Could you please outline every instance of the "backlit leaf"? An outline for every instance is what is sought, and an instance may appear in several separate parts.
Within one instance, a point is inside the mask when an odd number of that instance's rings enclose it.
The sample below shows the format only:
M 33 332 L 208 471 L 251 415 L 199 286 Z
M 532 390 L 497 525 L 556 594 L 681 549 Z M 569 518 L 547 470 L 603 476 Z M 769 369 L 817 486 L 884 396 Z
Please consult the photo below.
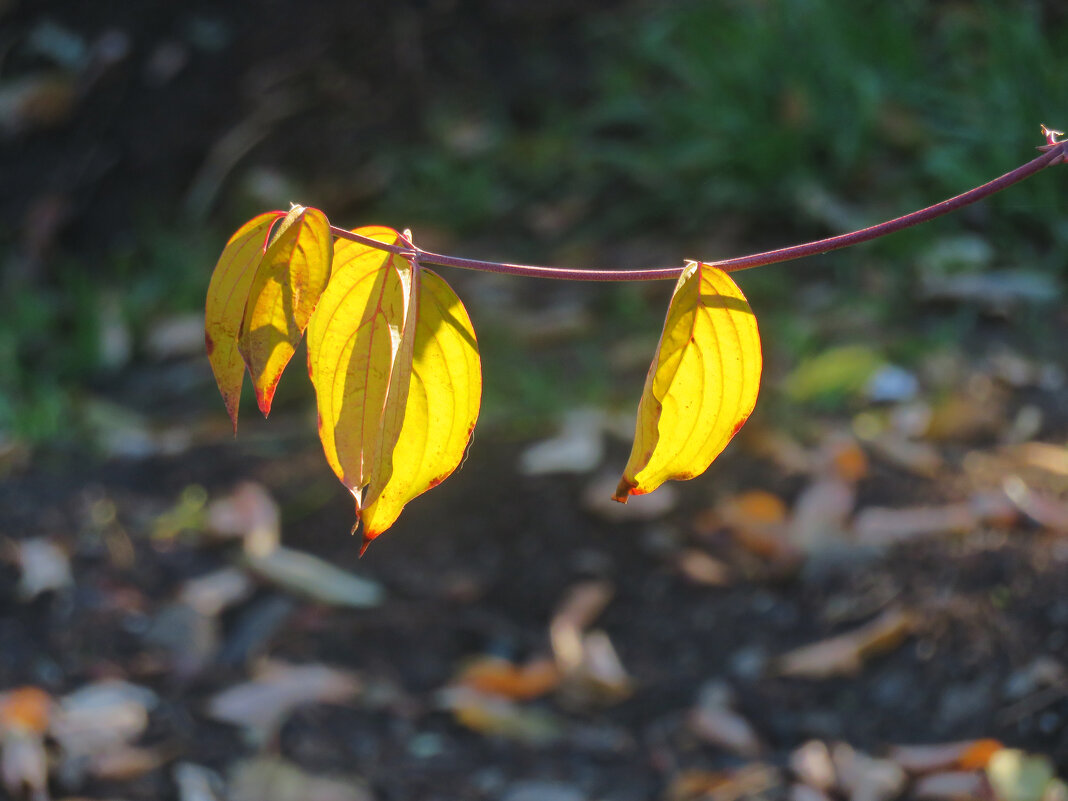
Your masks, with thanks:
M 357 514 L 376 499 L 393 473 L 392 454 L 400 433 L 409 391 L 415 333 L 414 320 L 417 288 L 411 266 L 405 258 L 362 244 L 340 239 L 335 250 L 332 279 L 308 328 L 308 371 L 316 391 L 320 436 L 328 463 L 356 500 Z M 368 227 L 356 229 L 358 234 L 390 244 L 401 243 L 400 235 L 390 228 Z
M 647 377 L 639 406 L 633 448 L 613 499 L 625 503 L 629 495 L 649 493 L 669 479 L 690 479 L 704 472 L 749 416 L 756 402 L 762 365 L 762 357 L 756 319 L 747 301 L 731 278 L 718 267 L 692 262 L 678 278 L 658 347 Z
M 438 484 L 452 473 L 462 461 L 479 413 L 481 393 L 481 368 L 476 338 L 466 310 L 452 289 L 435 272 L 420 270 L 420 281 L 411 380 L 401 431 L 393 453 L 393 470 L 388 482 L 376 499 L 359 512 L 364 526 L 364 547 L 394 522 L 409 501 Z
M 227 244 L 214 270 L 208 290 L 205 311 L 205 340 L 210 363 L 225 404 L 236 431 L 238 407 L 245 369 L 244 361 L 238 350 L 237 340 L 250 287 L 264 253 L 270 228 L 282 216 L 277 212 L 270 212 L 253 218 L 234 233 Z
M 259 264 L 251 284 L 238 338 L 238 346 L 251 375 L 260 410 L 267 416 L 280 377 L 296 348 L 330 276 L 333 247 L 328 220 L 322 212 L 297 206 L 287 216 Z

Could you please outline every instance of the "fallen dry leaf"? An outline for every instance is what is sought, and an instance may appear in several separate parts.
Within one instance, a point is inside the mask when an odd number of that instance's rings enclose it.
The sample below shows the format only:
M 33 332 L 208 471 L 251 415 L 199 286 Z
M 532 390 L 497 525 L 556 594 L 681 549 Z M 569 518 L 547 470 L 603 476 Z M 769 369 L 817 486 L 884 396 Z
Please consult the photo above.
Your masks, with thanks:
M 550 625 L 550 637 L 554 655 L 560 668 L 565 671 L 573 668 L 581 662 L 583 653 L 581 638 L 583 630 L 590 626 L 603 611 L 614 595 L 614 590 L 611 584 L 605 581 L 588 581 L 573 586 L 553 616 Z
M 562 674 L 561 691 L 567 701 L 580 705 L 616 703 L 629 697 L 633 692 L 633 682 L 623 665 L 607 633 L 598 629 L 582 635 L 581 644 L 582 655 L 579 663 Z
M 687 579 L 696 584 L 721 587 L 731 584 L 731 572 L 729 567 L 723 562 L 696 548 L 687 548 L 678 555 L 677 562 L 678 569 Z
M 830 791 L 837 785 L 837 774 L 832 760 L 830 751 L 825 743 L 819 740 L 810 740 L 792 752 L 789 759 L 789 767 L 797 777 L 806 785 L 822 791 Z
M 833 437 L 824 446 L 825 458 L 832 474 L 846 482 L 855 483 L 866 477 L 869 471 L 869 465 L 867 457 L 863 450 L 852 437 Z
M 875 545 L 891 545 L 919 537 L 955 533 L 964 533 L 975 529 L 981 521 L 969 503 L 958 503 L 939 506 L 930 506 L 899 508 L 868 507 L 859 512 L 854 521 L 854 532 L 861 543 Z
M 1030 487 L 1020 475 L 1010 475 L 1003 478 L 1002 487 L 1005 494 L 1022 513 L 1039 525 L 1059 534 L 1068 533 L 1068 504 L 1055 497 Z
M 1068 476 L 1068 448 L 1061 445 L 1041 442 L 1028 442 L 1017 446 L 1012 452 L 1023 464 L 1041 469 L 1058 476 Z
M 990 792 L 988 784 L 981 773 L 974 771 L 949 771 L 924 775 L 914 783 L 911 789 L 911 796 L 918 801 L 969 801 L 988 797 Z
M 228 801 L 373 801 L 373 795 L 363 782 L 355 778 L 315 776 L 300 769 L 297 765 L 278 757 L 262 756 L 236 763 L 230 771 Z
M 354 673 L 318 664 L 292 665 L 275 661 L 265 661 L 260 665 L 251 681 L 228 688 L 209 698 L 206 714 L 215 719 L 243 727 L 255 742 L 264 742 L 276 731 L 294 709 L 304 704 L 319 703 L 340 703 L 350 700 L 360 692 L 362 685 L 360 680 Z
M 179 801 L 221 801 L 223 789 L 221 777 L 214 771 L 196 764 L 187 762 L 180 762 L 173 768 L 173 778 L 178 790 Z
M 173 748 L 159 747 L 140 747 L 124 745 L 113 750 L 102 751 L 91 756 L 86 770 L 94 777 L 106 781 L 127 781 L 138 777 L 157 769 L 168 762 L 176 756 L 176 752 Z
M 632 691 L 632 683 L 606 633 L 599 631 L 586 633 L 585 629 L 598 617 L 611 599 L 614 591 L 609 583 L 601 581 L 588 581 L 573 587 L 553 617 L 550 626 L 550 639 L 554 656 L 562 677 L 562 691 L 567 698 L 576 703 L 605 702 L 610 703 L 628 697 Z
M 26 686 L 13 689 L 0 694 L 0 732 L 10 731 L 35 734 L 43 734 L 48 728 L 53 706 L 52 698 L 46 691 L 34 686 Z
M 786 521 L 788 509 L 785 503 L 777 494 L 764 490 L 749 490 L 727 499 L 717 506 L 717 510 L 726 524 L 733 527 L 766 529 L 778 526 Z
M 801 551 L 790 541 L 788 526 L 788 509 L 785 503 L 778 495 L 764 490 L 750 490 L 726 499 L 718 504 L 712 512 L 698 519 L 695 524 L 699 532 L 709 531 L 721 524 L 726 525 L 733 540 L 738 546 L 764 560 L 779 565 L 794 565 L 802 559 Z
M 41 537 L 24 540 L 17 543 L 18 561 L 21 574 L 17 589 L 18 597 L 24 601 L 28 601 L 45 592 L 62 590 L 73 584 L 69 557 L 64 550 L 47 538 Z
M 469 687 L 451 687 L 440 691 L 436 697 L 440 706 L 452 712 L 457 722 L 468 728 L 485 735 L 503 737 L 531 745 L 544 745 L 559 739 L 563 733 L 562 723 L 547 710 L 526 708 L 506 698 L 496 695 L 481 692 Z
M 774 766 L 756 762 L 731 771 L 711 771 L 696 769 L 681 772 L 673 778 L 665 794 L 667 801 L 738 801 L 744 799 L 768 797 L 770 792 L 782 786 L 782 776 Z
M 967 771 L 985 768 L 991 756 L 1003 747 L 999 741 L 992 739 L 972 740 L 925 745 L 897 746 L 891 749 L 888 756 L 909 773 L 918 774 L 959 770 Z
M 715 681 L 707 684 L 701 689 L 697 703 L 688 716 L 688 728 L 702 741 L 745 758 L 756 758 L 765 748 L 755 730 L 748 720 L 734 709 L 734 696 L 728 685 Z
M 254 573 L 286 590 L 306 597 L 317 602 L 335 606 L 366 608 L 379 605 L 383 601 L 384 591 L 379 583 L 343 570 L 328 562 L 315 556 L 282 546 L 278 546 L 265 553 L 246 552 L 246 563 Z
M 49 797 L 47 787 L 47 757 L 44 747 L 43 735 L 29 731 L 10 730 L 0 734 L 0 778 L 12 798 L 28 798 L 32 801 L 46 801 Z
M 837 743 L 832 750 L 832 757 L 838 778 L 839 787 L 851 801 L 888 801 L 898 796 L 904 788 L 907 780 L 904 770 L 891 760 L 875 758 L 855 750 L 845 743 Z
M 991 757 L 986 768 L 986 775 L 998 801 L 1045 801 L 1047 792 L 1052 784 L 1056 781 L 1054 767 L 1049 757 L 1042 755 L 1031 755 L 1016 749 L 1001 749 Z
M 208 528 L 218 535 L 241 538 L 251 544 L 250 551 L 254 553 L 267 553 L 279 544 L 280 532 L 280 514 L 277 504 L 266 488 L 256 482 L 243 482 L 238 484 L 230 495 L 213 501 L 208 505 L 207 516 Z
M 145 731 L 149 722 L 149 712 L 158 704 L 158 698 L 151 690 L 124 681 L 108 680 L 89 684 L 61 698 L 51 722 L 50 733 L 60 746 L 62 758 L 60 771 L 67 777 L 76 779 L 88 771 L 119 772 L 136 769 L 131 766 L 139 761 L 143 768 L 149 755 L 129 751 L 130 743 Z
M 911 439 L 893 430 L 888 430 L 872 438 L 867 441 L 876 455 L 893 465 L 904 469 L 917 475 L 928 478 L 935 477 L 944 467 L 944 461 L 938 449 L 930 443 Z
M 783 431 L 757 426 L 750 422 L 740 433 L 740 444 L 754 456 L 770 460 L 787 475 L 808 473 L 812 470 L 814 462 L 813 456 L 794 438 Z
M 520 666 L 499 657 L 487 656 L 468 663 L 457 678 L 455 683 L 481 692 L 521 701 L 534 699 L 553 691 L 560 683 L 560 672 L 555 662 L 547 659 L 539 659 Z
M 860 671 L 865 660 L 875 655 L 892 650 L 900 645 L 911 631 L 915 623 L 913 615 L 900 609 L 889 609 L 869 623 L 850 632 L 790 651 L 777 660 L 779 675 L 817 679 L 838 675 L 854 675 Z
M 524 475 L 538 475 L 558 473 L 586 473 L 595 469 L 601 462 L 604 452 L 605 413 L 599 409 L 575 409 L 565 414 L 558 435 L 530 445 L 520 454 L 519 471 Z
M 247 574 L 236 568 L 223 568 L 187 581 L 182 585 L 177 599 L 206 617 L 215 617 L 230 606 L 247 598 L 253 591 L 252 583 Z
M 787 793 L 787 801 L 831 801 L 830 796 L 818 789 L 806 784 L 796 783 L 791 785 Z
M 852 511 L 855 499 L 855 489 L 853 484 L 838 477 L 829 476 L 817 479 L 800 493 L 794 505 L 793 516 L 789 526 L 790 543 L 806 552 L 811 552 L 843 538 L 847 519 Z

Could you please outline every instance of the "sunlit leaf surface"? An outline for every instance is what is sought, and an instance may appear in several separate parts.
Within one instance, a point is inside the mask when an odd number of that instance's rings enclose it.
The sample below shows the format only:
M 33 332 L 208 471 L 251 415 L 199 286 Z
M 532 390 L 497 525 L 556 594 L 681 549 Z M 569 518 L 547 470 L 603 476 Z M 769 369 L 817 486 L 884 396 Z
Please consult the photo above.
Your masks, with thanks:
M 296 207 L 287 216 L 263 257 L 252 280 L 238 338 L 238 346 L 251 375 L 259 407 L 264 414 L 268 414 L 280 376 L 296 349 L 330 275 L 333 246 L 327 218 L 319 210 Z
M 205 311 L 205 340 L 210 363 L 225 404 L 236 431 L 238 407 L 245 369 L 245 363 L 238 349 L 237 340 L 250 287 L 264 253 L 270 227 L 282 216 L 277 211 L 256 216 L 235 232 L 227 244 L 214 270 L 208 290 Z
M 308 371 L 316 391 L 319 416 L 319 431 L 328 463 L 356 499 L 357 512 L 374 502 L 393 472 L 393 451 L 401 431 L 410 383 L 416 326 L 414 322 L 417 289 L 411 265 L 405 258 L 361 244 L 342 239 L 336 246 L 332 278 L 308 327 Z M 396 230 L 380 227 L 356 228 L 356 233 L 393 245 L 402 241 Z
M 364 546 L 392 524 L 409 501 L 438 484 L 452 473 L 462 461 L 479 413 L 481 393 L 481 368 L 476 338 L 469 318 L 460 300 L 444 280 L 431 271 L 421 270 L 411 380 L 401 431 L 394 450 L 392 474 L 376 500 L 365 506 L 360 514 L 364 527 Z
M 690 479 L 704 472 L 749 416 L 756 402 L 762 365 L 761 349 L 755 316 L 738 287 L 726 273 L 709 265 L 691 263 L 683 272 L 676 285 L 658 348 L 647 376 L 639 407 L 632 451 L 614 498 L 625 503 L 629 495 L 649 493 L 669 479 Z

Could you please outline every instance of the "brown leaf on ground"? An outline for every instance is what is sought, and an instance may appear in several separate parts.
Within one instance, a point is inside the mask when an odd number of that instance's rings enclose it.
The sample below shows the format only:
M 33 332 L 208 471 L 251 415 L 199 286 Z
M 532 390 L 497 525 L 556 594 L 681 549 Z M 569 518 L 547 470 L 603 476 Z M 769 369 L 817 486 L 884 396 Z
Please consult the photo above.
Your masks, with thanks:
M 987 782 L 981 773 L 974 771 L 948 771 L 921 776 L 911 787 L 911 796 L 918 801 L 970 801 L 989 797 L 991 791 Z
M 38 734 L 42 734 L 48 729 L 53 704 L 51 696 L 45 691 L 35 686 L 26 686 L 13 689 L 0 694 L 0 732 L 14 731 Z
M 801 492 L 794 505 L 793 516 L 789 526 L 790 542 L 807 553 L 840 539 L 846 527 L 846 522 L 854 506 L 856 492 L 853 483 L 833 475 L 816 480 Z
M 702 741 L 745 758 L 756 758 L 763 752 L 764 746 L 750 722 L 733 708 L 734 698 L 730 687 L 721 682 L 710 682 L 701 689 L 697 704 L 688 715 L 688 728 Z
M 783 431 L 760 426 L 751 421 L 742 431 L 739 436 L 739 442 L 746 451 L 759 458 L 768 459 L 788 475 L 808 473 L 813 469 L 813 456 L 795 439 Z
M 280 513 L 276 502 L 265 487 L 255 482 L 243 482 L 238 484 L 230 495 L 212 501 L 208 506 L 207 515 L 208 529 L 219 535 L 245 539 L 250 545 L 250 551 L 261 553 L 270 551 L 278 544 L 280 533 Z
M 1005 396 L 991 387 L 987 388 L 984 381 L 975 382 L 985 389 L 951 394 L 933 406 L 924 434 L 925 438 L 936 441 L 968 441 L 987 436 L 999 434 L 1006 424 L 1004 404 Z
M 1010 475 L 1003 478 L 1002 487 L 1009 500 L 1025 515 L 1039 525 L 1059 534 L 1068 533 L 1068 504 L 1054 496 L 1033 488 L 1020 475 Z
M 379 583 L 344 570 L 316 556 L 282 546 L 278 546 L 264 553 L 246 553 L 246 565 L 261 578 L 274 584 L 289 592 L 329 605 L 363 608 L 378 606 L 383 601 L 384 589 Z
M 869 465 L 867 457 L 860 445 L 852 437 L 834 437 L 824 445 L 825 456 L 830 472 L 844 481 L 855 483 L 866 477 L 869 471 Z
M 569 699 L 579 704 L 616 702 L 629 696 L 633 689 L 631 681 L 606 633 L 601 631 L 585 632 L 610 601 L 614 591 L 609 582 L 591 581 L 574 586 L 554 615 L 550 624 L 550 639 L 554 656 L 562 678 L 562 690 Z
M 354 673 L 318 664 L 293 665 L 268 660 L 262 664 L 251 681 L 231 687 L 211 697 L 208 702 L 207 714 L 214 719 L 244 727 L 253 740 L 265 742 L 298 706 L 311 703 L 339 703 L 348 701 L 361 692 L 362 683 Z
M 938 449 L 929 442 L 917 441 L 908 438 L 895 431 L 889 430 L 871 439 L 868 443 L 877 456 L 895 466 L 926 478 L 935 478 L 944 467 L 944 460 Z
M 850 801 L 888 801 L 898 796 L 904 788 L 907 780 L 904 770 L 891 760 L 875 758 L 855 750 L 845 743 L 837 743 L 832 750 L 832 757 L 837 773 L 839 787 Z
M 581 633 L 591 625 L 607 606 L 614 594 L 614 589 L 610 583 L 605 581 L 589 581 L 573 586 L 554 614 L 550 624 L 550 637 L 554 655 L 562 670 L 567 670 L 579 664 L 582 658 Z
M 21 575 L 17 589 L 18 597 L 24 601 L 28 601 L 45 592 L 63 590 L 73 584 L 69 558 L 66 552 L 48 538 L 40 537 L 23 540 L 17 543 L 18 561 Z
M 832 760 L 830 751 L 825 743 L 819 740 L 810 740 L 792 752 L 789 759 L 789 767 L 797 777 L 806 785 L 822 791 L 831 791 L 837 783 L 837 774 Z
M 239 762 L 234 765 L 230 774 L 228 800 L 233 801 L 374 801 L 373 793 L 360 781 L 354 778 L 315 776 L 302 770 L 296 765 L 279 757 L 263 756 Z
M 502 737 L 531 745 L 544 745 L 559 739 L 563 733 L 563 724 L 555 715 L 543 709 L 527 708 L 501 696 L 480 692 L 469 687 L 453 687 L 442 690 L 438 695 L 438 702 L 444 708 L 451 711 L 457 722 L 470 729 L 485 735 Z
M 554 690 L 560 683 L 560 672 L 555 662 L 547 659 L 539 659 L 520 666 L 500 657 L 486 656 L 468 663 L 457 678 L 455 683 L 481 692 L 521 701 L 537 698 Z
M 729 567 L 723 562 L 696 548 L 687 548 L 678 555 L 676 563 L 681 574 L 695 584 L 720 587 L 731 585 L 731 572 Z
M 819 679 L 837 675 L 854 675 L 860 671 L 865 661 L 871 657 L 894 649 L 901 645 L 914 627 L 915 621 L 913 614 L 899 609 L 889 609 L 869 623 L 857 629 L 789 652 L 778 659 L 778 674 L 785 676 Z
M 981 739 L 926 745 L 894 746 L 887 756 L 911 774 L 919 774 L 957 770 L 973 770 L 985 768 L 991 756 L 1003 747 L 999 741 L 992 739 Z
M 788 509 L 784 501 L 776 494 L 763 490 L 750 490 L 721 501 L 715 509 L 698 517 L 694 524 L 699 532 L 709 532 L 722 525 L 726 526 L 733 540 L 739 547 L 765 561 L 778 564 L 794 564 L 801 560 L 801 553 L 789 540 L 787 526 Z
M 49 797 L 47 787 L 47 759 L 42 734 L 27 731 L 10 730 L 0 734 L 0 779 L 12 798 L 22 799 L 27 798 L 33 801 L 46 801 Z
M 922 506 L 892 509 L 880 507 L 867 507 L 857 514 L 853 524 L 854 532 L 860 542 L 873 545 L 890 545 L 921 537 L 955 533 L 966 533 L 986 524 L 1002 526 L 1011 525 L 1016 519 L 1015 510 L 1003 493 L 978 493 L 969 501 L 938 506 Z
M 760 762 L 747 765 L 733 771 L 710 771 L 697 769 L 682 771 L 673 778 L 665 794 L 666 801 L 738 801 L 749 798 L 760 798 L 782 786 L 782 776 L 777 768 Z
M 89 760 L 88 771 L 95 778 L 106 781 L 129 781 L 157 769 L 177 756 L 178 752 L 175 748 L 161 747 L 141 747 L 125 745 L 118 748 L 93 755 Z

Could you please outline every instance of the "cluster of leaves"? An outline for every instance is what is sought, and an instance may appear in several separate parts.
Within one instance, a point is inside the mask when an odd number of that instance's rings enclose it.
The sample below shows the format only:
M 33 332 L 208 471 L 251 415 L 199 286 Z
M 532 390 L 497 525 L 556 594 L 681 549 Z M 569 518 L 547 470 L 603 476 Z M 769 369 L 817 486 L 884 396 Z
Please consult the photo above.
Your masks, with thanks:
M 208 356 L 235 429 L 245 370 L 249 373 L 260 410 L 267 416 L 281 375 L 307 330 L 308 370 L 316 393 L 320 436 L 329 465 L 355 498 L 357 525 L 363 524 L 364 547 L 395 522 L 406 503 L 447 478 L 462 462 L 479 412 L 482 380 L 478 346 L 471 321 L 461 301 L 442 278 L 424 266 L 408 234 L 375 225 L 346 232 L 332 227 L 321 210 L 296 206 L 287 214 L 278 210 L 255 217 L 233 234 L 219 259 L 208 290 L 205 327 Z M 705 471 L 752 412 L 758 392 L 762 361 L 757 323 L 748 302 L 726 272 L 704 263 L 690 262 L 679 275 L 639 405 L 633 449 L 613 498 L 625 503 L 629 495 L 648 493 L 669 479 L 689 479 Z

